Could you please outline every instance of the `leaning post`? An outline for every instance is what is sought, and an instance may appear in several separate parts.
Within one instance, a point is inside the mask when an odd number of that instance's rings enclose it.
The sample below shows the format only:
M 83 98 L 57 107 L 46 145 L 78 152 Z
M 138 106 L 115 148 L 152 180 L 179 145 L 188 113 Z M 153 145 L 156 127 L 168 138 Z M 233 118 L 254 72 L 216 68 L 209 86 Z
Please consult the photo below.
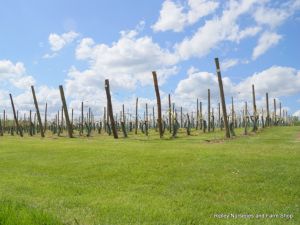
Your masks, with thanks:
M 15 123 L 17 127 L 17 131 L 18 130 L 21 137 L 23 137 L 23 132 L 20 126 L 19 125 L 18 119 L 16 113 L 14 105 L 13 99 L 11 94 L 9 94 L 10 98 L 13 111 Z
M 219 59 L 217 58 L 215 58 L 215 61 L 217 73 L 219 86 L 220 91 L 220 95 L 222 108 L 224 123 L 226 135 L 226 138 L 230 138 L 230 133 L 227 114 L 226 108 L 225 97 L 224 92 L 222 79 L 221 74 L 219 62 Z
M 70 139 L 71 138 L 73 137 L 73 132 L 69 117 L 66 101 L 64 93 L 63 86 L 61 85 L 59 86 L 61 98 L 63 106 L 63 110 L 65 115 L 65 119 L 68 131 L 68 135 Z
M 107 109 L 110 121 L 113 134 L 115 139 L 119 138 L 118 137 L 118 134 L 116 128 L 116 126 L 113 115 L 113 110 L 112 106 L 110 90 L 109 81 L 107 78 L 105 81 L 105 87 L 107 99 Z
M 35 93 L 34 86 L 31 86 L 31 88 L 33 96 L 35 106 L 38 120 L 41 134 L 41 137 L 45 137 L 44 134 L 44 129 L 41 118 L 39 109 L 37 99 Z
M 153 77 L 155 90 L 156 94 L 157 102 L 158 118 L 158 123 L 160 138 L 164 137 L 163 136 L 162 121 L 161 106 L 161 102 L 159 90 L 157 78 L 157 75 L 155 71 L 152 72 Z

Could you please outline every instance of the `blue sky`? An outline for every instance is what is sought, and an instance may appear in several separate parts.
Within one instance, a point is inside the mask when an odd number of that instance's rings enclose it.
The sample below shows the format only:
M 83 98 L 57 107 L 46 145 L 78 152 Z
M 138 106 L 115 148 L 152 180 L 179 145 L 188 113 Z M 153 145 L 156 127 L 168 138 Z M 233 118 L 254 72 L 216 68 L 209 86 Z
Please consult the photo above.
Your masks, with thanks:
M 229 99 L 232 95 L 238 101 L 250 100 L 252 82 L 256 85 L 258 103 L 264 108 L 264 94 L 268 91 L 271 98 L 277 98 L 292 113 L 300 116 L 300 75 L 299 60 L 300 56 L 298 44 L 300 37 L 300 0 L 278 1 L 238 0 L 226 1 L 210 0 L 124 1 L 81 0 L 23 1 L 1 1 L 0 16 L 0 108 L 9 108 L 8 93 L 13 93 L 18 107 L 25 110 L 33 108 L 29 85 L 34 84 L 37 90 L 40 104 L 49 103 L 51 110 L 56 111 L 60 106 L 58 85 L 63 84 L 66 90 L 70 107 L 77 109 L 82 101 L 94 108 L 94 112 L 100 112 L 105 105 L 104 78 L 110 78 L 114 101 L 117 109 L 122 103 L 132 107 L 135 97 L 141 97 L 141 104 L 147 102 L 151 105 L 155 103 L 151 71 L 157 69 L 164 103 L 168 93 L 172 93 L 177 106 L 194 107 L 197 97 L 205 103 L 208 88 L 212 89 L 213 103 L 218 103 L 218 95 L 215 77 L 214 57 L 219 57 L 223 76 L 226 77 L 225 92 Z

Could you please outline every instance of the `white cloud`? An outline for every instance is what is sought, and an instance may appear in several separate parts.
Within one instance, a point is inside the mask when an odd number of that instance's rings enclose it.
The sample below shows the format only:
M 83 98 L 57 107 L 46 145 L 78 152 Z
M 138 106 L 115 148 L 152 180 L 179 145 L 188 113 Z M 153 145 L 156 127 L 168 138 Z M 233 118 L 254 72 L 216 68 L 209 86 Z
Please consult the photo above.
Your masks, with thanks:
M 254 83 L 257 96 L 264 96 L 266 92 L 269 92 L 272 96 L 276 97 L 287 96 L 300 93 L 300 72 L 293 68 L 287 67 L 274 66 L 270 68 L 258 73 L 256 73 L 249 77 L 245 80 L 240 83 L 236 86 L 236 92 L 239 92 L 244 95 L 251 95 L 251 87 Z
M 269 49 L 274 46 L 278 44 L 278 43 L 282 38 L 282 36 L 276 33 L 272 32 L 264 32 L 259 39 L 258 42 L 257 46 L 255 47 L 253 51 L 252 58 L 254 60 L 256 59 L 263 54 Z
M 253 16 L 256 22 L 261 25 L 265 25 L 273 29 L 279 26 L 283 23 L 289 18 L 294 15 L 295 12 L 300 9 L 300 1 L 298 0 L 291 0 L 275 6 L 277 8 L 273 8 L 269 6 L 263 5 L 260 6 L 262 7 L 257 8 Z
M 18 62 L 15 64 L 12 62 L 8 60 L 0 60 L 0 80 L 3 86 L 4 85 L 12 85 L 12 87 L 21 89 L 25 89 L 29 87 L 35 83 L 35 82 L 34 78 L 26 73 L 26 70 L 24 64 L 20 62 Z
M 294 111 L 293 116 L 299 117 L 300 119 L 300 110 L 299 110 L 295 112 Z
M 73 68 L 70 73 L 70 79 L 67 81 L 70 83 L 77 80 L 82 79 L 81 82 L 89 82 L 95 85 L 102 86 L 104 79 L 108 78 L 115 87 L 130 89 L 134 89 L 138 83 L 142 85 L 152 84 L 151 71 L 156 70 L 158 73 L 160 84 L 162 84 L 171 76 L 177 72 L 177 68 L 175 65 L 178 61 L 178 57 L 167 50 L 161 48 L 157 43 L 153 42 L 152 38 L 147 36 L 139 37 L 136 30 L 126 31 L 128 32 L 123 31 L 119 40 L 111 45 L 101 44 L 97 44 L 90 38 L 86 38 L 82 39 L 76 50 L 76 55 L 77 59 L 89 61 L 90 67 L 85 71 L 80 72 Z
M 210 20 L 206 21 L 204 25 L 198 29 L 196 33 L 192 37 L 188 38 L 187 37 L 181 42 L 175 45 L 176 50 L 182 59 L 188 59 L 193 56 L 200 57 L 206 55 L 222 41 L 231 41 L 238 42 L 242 39 L 250 36 L 254 36 L 260 31 L 260 27 L 253 27 L 247 28 L 241 31 L 237 23 L 239 17 L 247 13 L 249 13 L 257 1 L 253 0 L 244 0 L 240 1 L 230 1 L 227 6 L 227 7 L 223 12 L 221 17 L 216 17 Z
M 272 28 L 274 28 L 282 24 L 289 16 L 289 12 L 286 10 L 280 8 L 276 9 L 264 7 L 259 7 L 254 14 L 254 17 L 257 23 L 263 25 L 267 25 L 271 27 Z
M 179 82 L 175 91 L 176 99 L 181 99 L 182 104 L 187 105 L 185 104 L 190 104 L 190 100 L 194 101 L 198 98 L 205 100 L 207 99 L 208 88 L 211 92 L 211 96 L 214 100 L 219 98 L 217 75 L 207 72 L 200 72 L 194 68 L 190 68 L 188 72 L 188 78 L 184 79 Z M 226 95 L 230 95 L 233 90 L 233 85 L 228 77 L 223 77 L 223 82 L 224 88 Z
M 236 66 L 239 62 L 239 60 L 237 59 L 226 59 L 228 60 L 224 60 L 221 64 L 221 67 L 223 71 L 226 71 L 230 68 Z
M 183 30 L 185 26 L 190 25 L 196 23 L 199 19 L 208 15 L 214 12 L 218 8 L 219 4 L 218 2 L 209 0 L 188 0 L 188 12 L 184 12 L 186 8 L 178 2 L 177 3 L 171 0 L 165 0 L 160 11 L 160 15 L 158 20 L 152 27 L 154 31 L 163 31 L 172 30 L 176 32 L 179 32 Z
M 79 34 L 73 31 L 69 31 L 71 32 L 64 33 L 60 35 L 59 35 L 55 33 L 51 33 L 48 38 L 50 46 L 51 46 L 51 50 L 55 52 L 59 51 L 68 44 L 73 42 L 79 35 Z
M 255 84 L 255 89 L 257 101 L 257 106 L 260 108 L 264 107 L 265 101 L 265 93 L 268 92 L 270 98 L 276 98 L 277 102 L 281 101 L 277 98 L 284 96 L 288 96 L 298 94 L 300 93 L 300 71 L 293 68 L 274 66 L 258 73 L 253 74 L 246 79 L 236 84 L 232 82 L 230 78 L 226 77 L 223 77 L 223 82 L 225 94 L 227 98 L 234 96 L 234 99 L 240 101 L 238 107 L 242 108 L 244 100 L 252 101 L 252 84 Z M 199 98 L 200 100 L 205 102 L 207 99 L 207 89 L 211 90 L 212 103 L 219 102 L 219 93 L 217 77 L 216 75 L 208 72 L 201 72 L 192 67 L 189 70 L 186 78 L 180 81 L 177 86 L 175 93 L 176 104 L 188 107 L 195 107 L 195 99 Z

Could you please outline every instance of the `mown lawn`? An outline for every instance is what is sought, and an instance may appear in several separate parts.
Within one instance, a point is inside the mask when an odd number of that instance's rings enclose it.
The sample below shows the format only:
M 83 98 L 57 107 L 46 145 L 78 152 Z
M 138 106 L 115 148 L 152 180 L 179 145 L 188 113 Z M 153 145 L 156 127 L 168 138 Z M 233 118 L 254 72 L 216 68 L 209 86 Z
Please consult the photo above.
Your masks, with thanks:
M 222 137 L 224 133 L 202 134 L 187 137 L 181 133 L 181 138 L 159 140 L 156 134 L 151 133 L 149 138 L 142 136 L 131 136 L 127 139 L 114 140 L 106 136 L 87 138 L 54 138 L 24 137 L 10 136 L 0 137 L 0 225 L 35 224 L 78 224 L 82 225 L 97 224 L 150 224 L 240 224 L 300 224 L 300 127 L 277 127 L 265 129 L 258 134 L 223 142 L 207 142 Z M 214 214 L 257 215 L 267 214 L 292 215 L 292 219 L 282 218 L 216 218 Z

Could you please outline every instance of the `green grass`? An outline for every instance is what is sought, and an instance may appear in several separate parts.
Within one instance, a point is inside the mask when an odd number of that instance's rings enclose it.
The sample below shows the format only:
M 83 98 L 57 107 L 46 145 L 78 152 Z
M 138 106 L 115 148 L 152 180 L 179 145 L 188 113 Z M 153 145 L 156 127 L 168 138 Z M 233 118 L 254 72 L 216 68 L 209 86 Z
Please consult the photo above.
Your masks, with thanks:
M 58 220 L 65 224 L 80 224 L 84 225 L 95 224 L 173 224 L 281 224 L 300 224 L 300 136 L 300 127 L 279 127 L 266 129 L 258 134 L 223 142 L 206 142 L 222 137 L 224 133 L 202 134 L 187 137 L 181 133 L 180 138 L 159 140 L 156 133 L 148 137 L 131 135 L 129 139 L 121 138 L 117 140 L 107 136 L 71 139 L 50 137 L 43 139 L 36 137 L 0 137 L 0 199 L 4 199 L 0 204 L 0 224 L 21 224 L 24 218 L 31 222 L 22 224 L 58 224 Z M 214 214 L 293 214 L 293 219 L 274 218 L 262 219 L 222 219 L 214 218 Z

